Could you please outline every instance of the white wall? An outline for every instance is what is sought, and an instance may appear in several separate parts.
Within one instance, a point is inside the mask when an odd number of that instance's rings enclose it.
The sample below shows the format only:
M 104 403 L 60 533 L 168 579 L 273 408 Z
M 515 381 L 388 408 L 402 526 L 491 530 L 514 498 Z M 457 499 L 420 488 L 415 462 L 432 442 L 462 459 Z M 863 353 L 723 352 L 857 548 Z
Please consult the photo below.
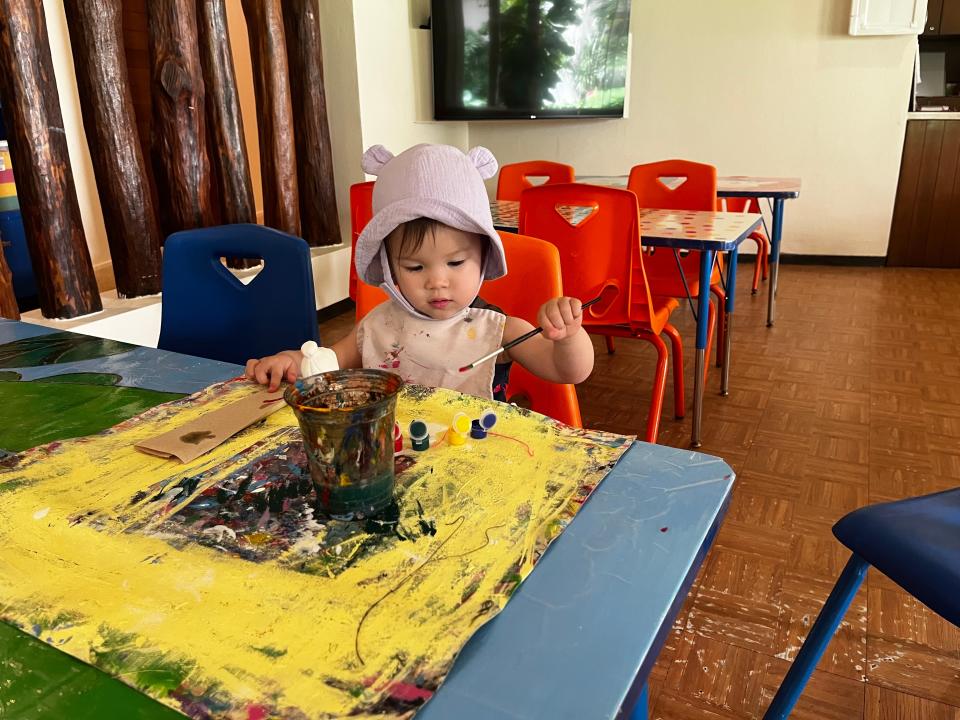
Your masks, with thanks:
M 634 0 L 631 11 L 632 47 L 630 103 L 627 119 L 582 121 L 474 122 L 469 124 L 469 143 L 488 146 L 502 163 L 538 158 L 569 162 L 582 174 L 622 174 L 633 164 L 680 156 L 717 165 L 720 174 L 800 176 L 803 183 L 801 198 L 787 204 L 783 248 L 787 253 L 885 256 L 901 155 L 915 45 L 914 36 L 848 37 L 850 0 L 728 0 L 720 3 L 697 0 Z
M 430 31 L 417 29 L 427 16 L 421 11 L 422 4 L 412 0 L 353 0 L 356 43 L 356 65 L 360 99 L 360 117 L 364 148 L 380 143 L 396 154 L 417 143 L 445 143 L 466 150 L 468 141 L 467 124 L 463 122 L 432 122 L 432 86 L 430 44 Z

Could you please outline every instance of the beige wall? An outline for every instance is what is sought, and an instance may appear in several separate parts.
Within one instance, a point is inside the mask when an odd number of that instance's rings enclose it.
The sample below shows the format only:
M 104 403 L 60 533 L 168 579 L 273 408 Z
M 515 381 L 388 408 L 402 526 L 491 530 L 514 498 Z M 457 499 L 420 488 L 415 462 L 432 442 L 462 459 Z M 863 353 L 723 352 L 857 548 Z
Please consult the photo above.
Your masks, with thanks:
M 429 31 L 416 29 L 426 19 L 417 0 L 353 0 L 356 41 L 356 66 L 360 97 L 360 118 L 364 148 L 380 143 L 395 153 L 418 143 L 444 143 L 467 149 L 467 124 L 462 122 L 432 122 L 432 85 Z
M 784 249 L 788 253 L 885 256 L 901 154 L 915 45 L 914 36 L 848 37 L 850 0 L 728 0 L 720 3 L 697 0 L 634 0 L 631 13 L 632 51 L 629 118 L 612 120 L 469 123 L 469 143 L 488 146 L 502 163 L 537 158 L 569 162 L 582 174 L 625 174 L 633 164 L 678 156 L 715 164 L 721 174 L 801 176 L 804 185 L 801 198 L 787 204 Z

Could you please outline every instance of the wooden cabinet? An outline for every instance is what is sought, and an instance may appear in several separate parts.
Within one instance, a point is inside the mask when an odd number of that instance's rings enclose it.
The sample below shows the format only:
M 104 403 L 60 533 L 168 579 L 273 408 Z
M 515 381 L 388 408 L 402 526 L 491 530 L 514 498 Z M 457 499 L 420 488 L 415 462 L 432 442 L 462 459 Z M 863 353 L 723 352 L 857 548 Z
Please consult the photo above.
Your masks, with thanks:
M 931 35 L 937 35 L 941 34 L 941 19 L 944 0 L 928 0 L 927 9 L 927 20 L 922 34 L 926 36 Z
M 912 120 L 908 120 L 887 256 L 887 266 L 960 268 L 960 120 Z
M 923 36 L 953 35 L 960 35 L 960 0 L 928 0 L 927 9 L 927 20 L 924 26 Z

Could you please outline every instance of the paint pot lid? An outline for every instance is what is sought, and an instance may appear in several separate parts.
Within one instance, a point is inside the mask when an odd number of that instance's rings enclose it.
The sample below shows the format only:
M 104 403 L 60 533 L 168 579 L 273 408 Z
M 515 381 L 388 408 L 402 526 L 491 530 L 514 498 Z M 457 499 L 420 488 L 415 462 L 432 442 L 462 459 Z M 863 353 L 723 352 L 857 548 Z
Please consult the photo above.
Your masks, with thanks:
M 479 422 L 482 427 L 486 430 L 490 430 L 496 423 L 498 418 L 494 410 L 489 408 L 484 410 L 480 417 Z
M 471 426 L 471 422 L 468 416 L 464 412 L 459 412 L 455 414 L 451 423 L 451 428 L 458 433 L 465 434 L 469 432 Z
M 428 427 L 425 421 L 421 419 L 415 419 L 410 423 L 409 432 L 411 439 L 418 441 L 426 439 L 429 435 Z

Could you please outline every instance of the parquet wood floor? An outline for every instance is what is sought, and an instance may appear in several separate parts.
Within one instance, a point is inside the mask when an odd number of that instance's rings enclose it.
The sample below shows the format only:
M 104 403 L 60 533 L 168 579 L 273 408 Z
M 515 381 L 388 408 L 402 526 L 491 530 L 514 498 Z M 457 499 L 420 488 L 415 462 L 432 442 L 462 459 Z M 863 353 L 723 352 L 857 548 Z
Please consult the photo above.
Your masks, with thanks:
M 738 474 L 729 513 L 650 678 L 650 717 L 657 720 L 761 718 L 849 554 L 830 534 L 831 524 L 856 507 L 960 486 L 960 271 L 787 266 L 781 275 L 776 326 L 765 327 L 766 285 L 756 297 L 749 294 L 750 264 L 742 268 L 735 324 L 730 396 L 719 397 L 719 371 L 711 368 L 704 407 L 702 451 L 725 458 Z M 960 630 L 942 620 L 872 569 L 792 716 L 798 720 L 960 720 Z M 621 433 L 643 433 L 654 364 L 651 345 L 618 339 L 614 355 L 607 355 L 602 338 L 595 338 L 595 372 L 578 390 L 585 425 Z M 673 419 L 672 385 L 668 382 L 659 442 L 689 447 L 694 323 L 688 312 L 677 311 L 673 317 L 687 344 L 688 415 L 682 422 Z M 322 325 L 324 341 L 330 343 L 350 328 L 349 312 Z

